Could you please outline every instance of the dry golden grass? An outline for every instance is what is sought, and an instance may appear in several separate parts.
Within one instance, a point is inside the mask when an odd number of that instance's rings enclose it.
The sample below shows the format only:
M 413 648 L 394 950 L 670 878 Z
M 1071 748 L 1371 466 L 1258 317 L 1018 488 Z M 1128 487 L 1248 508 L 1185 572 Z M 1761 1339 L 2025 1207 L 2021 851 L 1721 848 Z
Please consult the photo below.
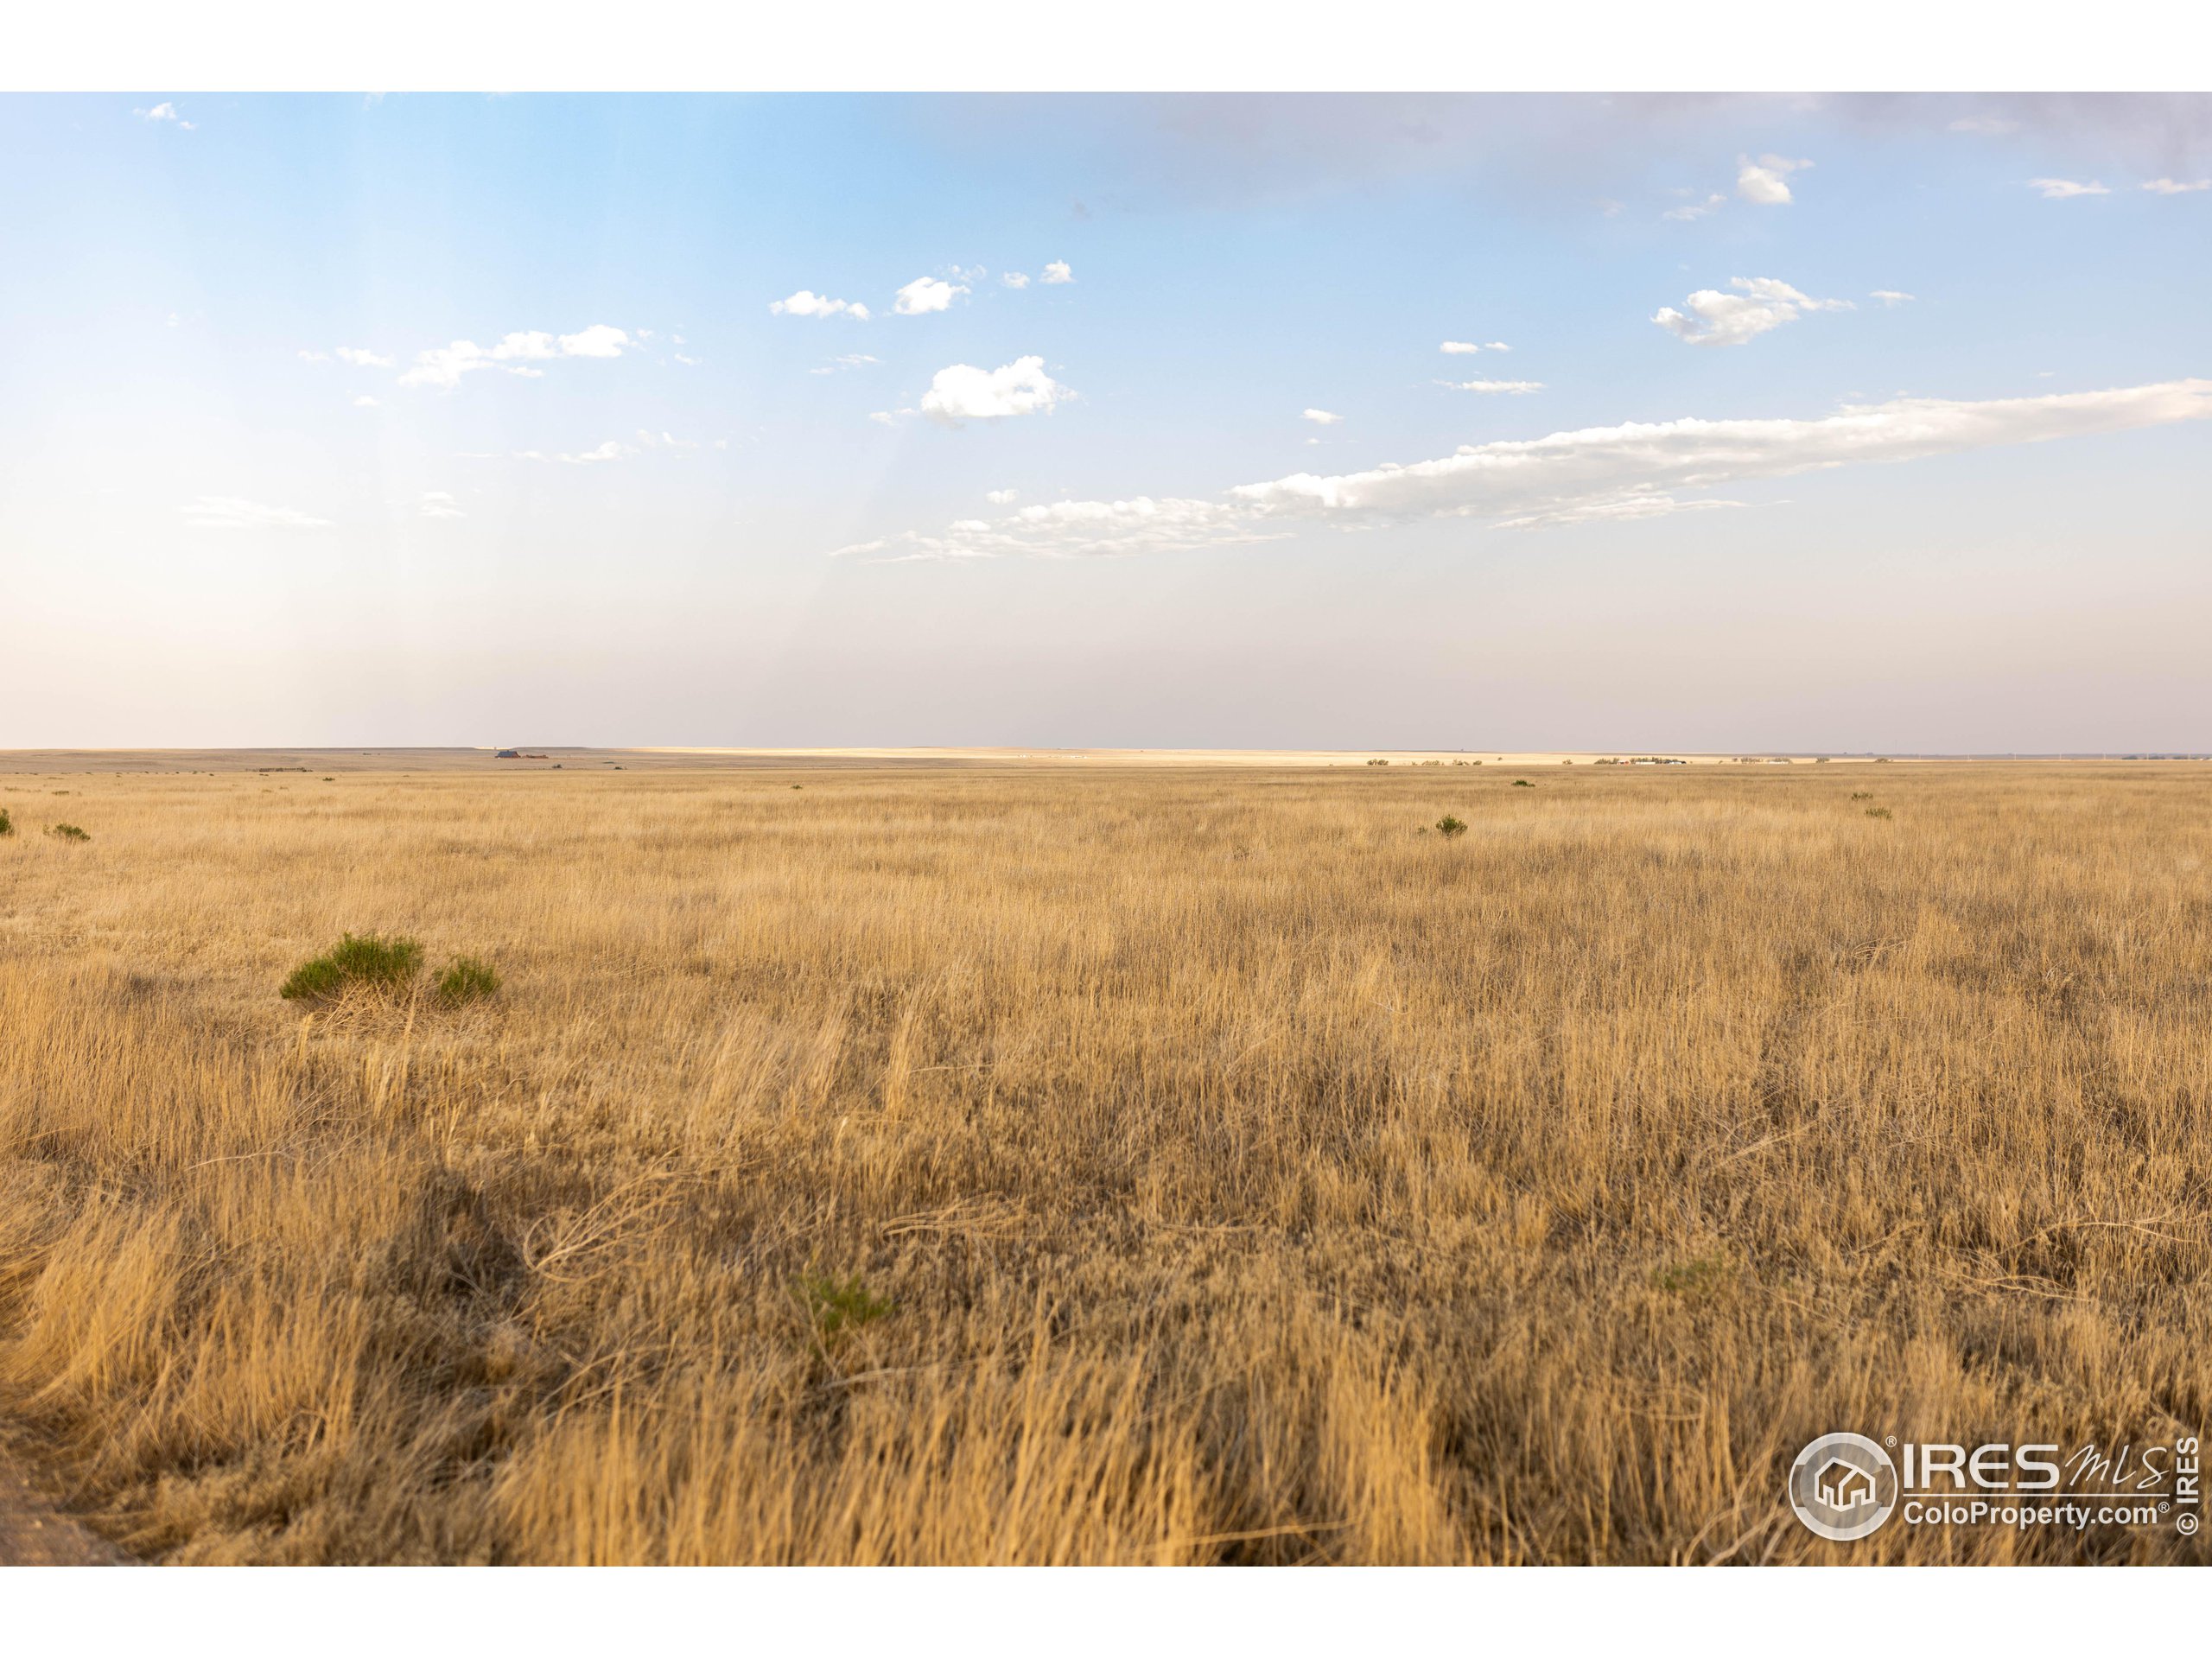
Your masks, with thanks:
M 0 842 L 0 1410 L 33 1430 L 103 1529 L 141 1552 L 178 1560 L 1324 1562 L 2203 1559 L 2171 1532 L 1885 1531 L 1854 1547 L 1817 1542 L 1783 1503 L 1789 1460 L 1815 1433 L 2141 1443 L 2204 1429 L 2212 1351 L 2212 769 L 2140 765 L 1673 773 L 1332 772 L 969 772 L 10 778 L 0 788 L 22 833 Z M 357 1000 L 306 1017 L 275 994 L 287 970 L 348 930 L 395 931 L 496 963 L 507 989 L 474 1008 Z M 71 845 L 35 832 L 64 815 L 93 837 Z M 840 1325 L 830 1300 L 892 1305 Z

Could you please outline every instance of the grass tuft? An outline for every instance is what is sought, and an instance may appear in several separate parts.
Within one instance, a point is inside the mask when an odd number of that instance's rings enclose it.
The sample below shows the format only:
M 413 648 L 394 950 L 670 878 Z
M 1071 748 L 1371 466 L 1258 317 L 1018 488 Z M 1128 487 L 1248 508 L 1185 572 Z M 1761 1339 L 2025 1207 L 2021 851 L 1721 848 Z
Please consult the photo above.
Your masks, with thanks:
M 286 1000 L 320 1000 L 330 998 L 354 984 L 393 991 L 404 988 L 421 971 L 423 951 L 418 942 L 401 936 L 387 938 L 373 934 L 356 936 L 348 933 L 331 950 L 298 964 L 280 988 L 280 995 Z
M 874 1295 L 857 1272 L 841 1278 L 821 1274 L 807 1274 L 800 1282 L 801 1297 L 818 1332 L 826 1339 L 848 1328 L 859 1328 L 890 1314 L 896 1305 L 889 1300 Z
M 495 969 L 474 957 L 462 957 L 455 958 L 442 973 L 435 986 L 437 999 L 442 1006 L 455 1007 L 491 997 L 501 988 L 502 981 Z

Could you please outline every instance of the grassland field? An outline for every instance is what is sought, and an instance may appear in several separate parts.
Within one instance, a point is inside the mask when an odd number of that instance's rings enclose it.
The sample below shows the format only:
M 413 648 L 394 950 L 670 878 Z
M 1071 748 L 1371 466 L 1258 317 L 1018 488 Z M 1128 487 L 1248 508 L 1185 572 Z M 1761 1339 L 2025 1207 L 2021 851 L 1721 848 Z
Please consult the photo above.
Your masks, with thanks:
M 2206 1560 L 2171 1529 L 1890 1529 L 1853 1546 L 1815 1539 L 1783 1499 L 1789 1460 L 1818 1433 L 2137 1444 L 2204 1432 L 2212 1383 L 2212 766 L 2148 762 L 1648 768 L 791 766 L 385 769 L 372 754 L 303 772 L 23 761 L 1 770 L 0 1414 L 78 1514 L 138 1557 L 175 1561 L 1386 1563 Z M 423 980 L 308 1003 L 278 997 L 288 973 L 349 931 L 419 940 Z M 456 955 L 497 968 L 497 995 L 448 1007 L 426 988 Z

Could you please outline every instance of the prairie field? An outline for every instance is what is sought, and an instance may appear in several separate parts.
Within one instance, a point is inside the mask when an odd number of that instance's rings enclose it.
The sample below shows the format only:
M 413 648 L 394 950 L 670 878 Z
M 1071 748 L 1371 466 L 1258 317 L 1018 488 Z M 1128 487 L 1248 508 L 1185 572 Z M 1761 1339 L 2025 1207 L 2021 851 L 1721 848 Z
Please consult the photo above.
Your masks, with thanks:
M 2144 763 L 1656 768 L 690 768 L 0 775 L 16 833 L 0 840 L 0 1414 L 78 1514 L 138 1557 L 181 1562 L 1440 1563 L 2204 1560 L 2175 1529 L 1888 1529 L 1854 1546 L 1821 1542 L 1789 1513 L 1783 1477 L 1819 1433 L 2123 1446 L 2202 1433 L 2212 1408 L 2212 766 Z M 350 931 L 418 940 L 419 978 L 287 1001 L 286 976 Z M 450 1007 L 429 988 L 456 956 L 496 969 L 497 994 Z

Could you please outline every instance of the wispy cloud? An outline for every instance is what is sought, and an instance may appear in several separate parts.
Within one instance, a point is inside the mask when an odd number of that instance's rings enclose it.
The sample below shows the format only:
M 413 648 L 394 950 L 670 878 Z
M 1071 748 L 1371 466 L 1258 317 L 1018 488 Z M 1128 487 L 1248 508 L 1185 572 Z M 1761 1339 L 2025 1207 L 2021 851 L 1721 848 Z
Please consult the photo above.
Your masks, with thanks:
M 436 519 L 459 519 L 466 517 L 454 497 L 448 492 L 425 492 L 419 497 L 417 505 L 421 517 Z
M 1302 419 L 1319 425 L 1332 426 L 1341 423 L 1345 419 L 1342 415 L 1320 409 L 1309 407 L 1302 411 Z
M 1001 281 L 1005 286 L 1017 289 L 1026 289 L 1032 280 L 1026 272 L 1008 271 L 1001 274 Z
M 1898 305 L 1913 302 L 1916 296 L 1912 294 L 1897 290 L 1883 289 L 1872 291 L 1869 297 L 1880 302 L 1886 307 L 1893 308 Z
M 2212 191 L 2212 179 L 2202 179 L 2191 181 L 2178 181 L 2166 176 L 2145 181 L 2140 188 L 2144 190 L 2164 195 L 2171 195 Z
M 1075 394 L 1046 373 L 1041 356 L 1030 355 L 990 372 L 969 365 L 956 365 L 938 371 L 919 402 L 919 412 L 949 426 L 971 421 L 992 421 L 1050 410 Z
M 194 528 L 246 531 L 316 529 L 331 527 L 331 522 L 286 507 L 268 505 L 241 498 L 200 496 L 179 510 Z
M 1547 389 L 1544 383 L 1529 380 L 1500 380 L 1483 378 L 1464 381 L 1440 381 L 1436 384 L 1455 391 L 1489 395 L 1525 395 Z
M 2110 188 L 2097 181 L 2081 182 L 2060 178 L 2039 178 L 2028 181 L 2030 188 L 2036 188 L 2045 200 L 2057 200 L 2110 194 Z
M 1702 201 L 1688 203 L 1666 211 L 1661 215 L 1663 219 L 1676 221 L 1693 221 L 1710 215 L 1726 204 L 1726 196 L 1716 193 L 1709 195 Z
M 577 453 L 559 454 L 560 461 L 574 464 L 597 464 L 620 459 L 637 453 L 635 449 L 618 440 L 610 439 L 592 449 Z
M 1948 130 L 1985 136 L 2005 136 L 2018 131 L 2021 124 L 2018 121 L 2005 118 L 1985 115 L 1957 118 L 1948 123 Z
M 1500 527 L 1529 529 L 1580 522 L 1644 518 L 1731 504 L 1702 495 L 1686 499 L 1678 494 L 1852 466 L 1908 461 L 1952 454 L 2212 418 L 2212 379 L 2186 379 L 2100 391 L 1976 402 L 1916 397 L 1854 405 L 1815 419 L 1686 419 L 1557 432 L 1539 439 L 1471 445 L 1438 460 L 1331 476 L 1306 474 L 1236 487 L 1218 499 L 1141 498 L 1033 505 L 997 520 L 960 520 L 936 535 L 911 531 L 842 550 L 906 557 L 1071 556 L 1193 549 L 1270 539 L 1298 522 L 1360 528 L 1445 518 L 1491 518 Z
M 830 298 L 803 289 L 783 299 L 771 302 L 768 308 L 772 314 L 804 317 L 824 318 L 843 315 L 865 322 L 872 314 L 864 303 Z
M 1446 340 L 1440 344 L 1439 350 L 1446 354 L 1475 354 L 1485 350 L 1503 353 L 1510 352 L 1511 347 L 1504 342 L 1496 341 L 1478 344 L 1465 341 Z
M 182 118 L 172 102 L 163 101 L 148 109 L 135 109 L 132 112 L 139 118 L 150 124 L 174 124 L 182 130 L 194 130 L 196 124 Z
M 543 372 L 529 366 L 531 363 L 566 358 L 610 359 L 620 357 L 631 340 L 626 331 L 607 324 L 594 324 L 575 334 L 556 335 L 540 331 L 510 333 L 488 349 L 466 340 L 418 353 L 416 364 L 397 378 L 402 386 L 426 385 L 451 391 L 466 374 L 497 367 L 512 374 L 535 378 Z
M 1747 156 L 1740 157 L 1736 191 L 1740 197 L 1757 205 L 1772 206 L 1787 205 L 1794 200 L 1787 178 L 1791 173 L 1812 168 L 1814 163 L 1807 160 L 1795 160 L 1775 155 L 1764 155 L 1755 162 Z
M 1018 492 L 1012 489 L 1004 489 L 987 492 L 984 499 L 991 505 L 1002 506 L 1013 504 L 1018 498 Z
M 1686 311 L 1663 307 L 1651 320 L 1692 346 L 1738 345 L 1796 319 L 1802 312 L 1855 309 L 1849 301 L 1815 299 L 1775 278 L 1732 278 L 1732 294 L 1710 289 L 1695 291 L 1685 299 Z

